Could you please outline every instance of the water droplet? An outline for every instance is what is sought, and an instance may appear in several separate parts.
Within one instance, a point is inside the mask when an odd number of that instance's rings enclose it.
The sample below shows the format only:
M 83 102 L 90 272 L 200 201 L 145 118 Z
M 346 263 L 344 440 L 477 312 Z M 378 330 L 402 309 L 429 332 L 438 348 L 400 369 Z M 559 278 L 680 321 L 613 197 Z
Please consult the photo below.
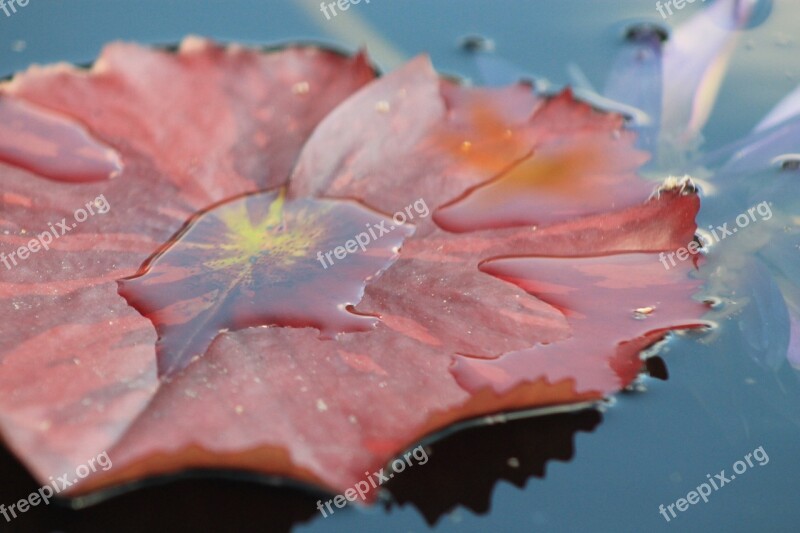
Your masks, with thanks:
M 304 95 L 309 93 L 310 87 L 309 83 L 305 81 L 300 82 L 296 83 L 292 86 L 292 93 L 298 95 Z

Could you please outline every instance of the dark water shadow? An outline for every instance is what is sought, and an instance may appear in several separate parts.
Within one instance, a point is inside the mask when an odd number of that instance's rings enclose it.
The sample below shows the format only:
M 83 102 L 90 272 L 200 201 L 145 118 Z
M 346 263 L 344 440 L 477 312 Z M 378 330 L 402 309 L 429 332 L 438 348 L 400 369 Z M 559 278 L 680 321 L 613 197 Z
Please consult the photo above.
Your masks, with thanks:
M 460 505 L 480 514 L 490 511 L 494 486 L 501 480 L 505 480 L 520 488 L 524 487 L 531 476 L 544 478 L 547 462 L 552 460 L 569 461 L 574 455 L 574 436 L 578 431 L 592 432 L 602 420 L 602 414 L 593 408 L 580 411 L 512 420 L 499 424 L 470 427 L 435 442 L 428 447 L 429 462 L 424 467 L 410 468 L 386 484 L 398 505 L 411 504 L 419 510 L 429 524 L 433 525 L 444 515 Z
M 37 505 L 8 523 L 0 516 L 0 531 L 82 533 L 160 531 L 180 532 L 215 531 L 288 531 L 318 515 L 316 501 L 326 496 L 303 488 L 265 484 L 265 478 L 233 472 L 197 471 L 155 480 L 110 497 L 90 507 L 74 509 L 69 501 L 52 500 L 48 506 Z M 449 434 L 427 445 L 429 461 L 424 465 L 409 469 L 383 486 L 392 494 L 385 506 L 412 504 L 431 525 L 457 506 L 463 506 L 477 513 L 489 512 L 494 485 L 502 479 L 522 488 L 531 476 L 544 477 L 547 462 L 551 460 L 569 461 L 574 455 L 573 437 L 578 431 L 591 432 L 600 424 L 602 416 L 597 410 L 589 408 L 579 411 L 515 419 L 511 417 L 505 422 L 470 426 Z M 39 485 L 13 455 L 4 448 L 0 450 L 0 503 L 8 505 L 39 489 Z

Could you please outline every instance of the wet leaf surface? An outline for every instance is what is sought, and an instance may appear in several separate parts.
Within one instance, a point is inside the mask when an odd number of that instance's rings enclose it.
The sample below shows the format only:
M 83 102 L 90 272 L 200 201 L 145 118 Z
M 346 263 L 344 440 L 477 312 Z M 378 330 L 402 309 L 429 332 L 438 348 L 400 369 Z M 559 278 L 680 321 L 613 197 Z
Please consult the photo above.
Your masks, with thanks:
M 525 83 L 501 89 L 469 89 L 441 79 L 424 56 L 375 81 L 364 56 L 346 57 L 313 48 L 289 48 L 268 54 L 189 38 L 176 55 L 123 44 L 109 46 L 90 74 L 63 68 L 30 71 L 1 87 L 2 97 L 62 115 L 120 154 L 123 165 L 117 178 L 94 183 L 60 183 L 20 165 L 0 165 L 3 200 L 0 245 L 20 247 L 40 228 L 101 197 L 111 208 L 61 234 L 51 249 L 5 270 L 1 281 L 0 424 L 6 442 L 40 480 L 106 450 L 115 468 L 95 473 L 72 489 L 71 495 L 192 468 L 236 469 L 291 478 L 335 492 L 342 492 L 423 438 L 459 421 L 496 412 L 598 400 L 629 385 L 643 366 L 638 353 L 673 329 L 697 327 L 704 308 L 691 299 L 699 284 L 687 276 L 695 266 L 689 261 L 667 271 L 657 253 L 685 245 L 693 237 L 699 202 L 693 190 L 669 186 L 650 199 L 651 187 L 634 174 L 648 156 L 637 150 L 621 116 L 599 112 L 566 92 L 553 98 L 536 95 Z M 326 266 L 319 256 L 384 223 L 387 231 Z
M 360 301 L 366 281 L 384 271 L 393 261 L 404 237 L 414 233 L 411 225 L 398 228 L 369 249 L 345 258 L 340 264 L 333 264 L 336 258 L 330 252 L 366 227 L 384 227 L 392 221 L 351 202 L 316 200 L 285 201 L 285 190 L 251 195 L 218 206 L 192 220 L 171 245 L 144 266 L 141 274 L 120 282 L 120 293 L 130 304 L 153 322 L 159 334 L 157 346 L 160 375 L 172 375 L 203 355 L 219 332 L 257 326 L 313 327 L 330 339 L 343 332 L 368 331 L 377 323 L 377 318 L 354 315 L 347 308 Z M 328 277 L 326 270 L 337 266 L 336 278 Z

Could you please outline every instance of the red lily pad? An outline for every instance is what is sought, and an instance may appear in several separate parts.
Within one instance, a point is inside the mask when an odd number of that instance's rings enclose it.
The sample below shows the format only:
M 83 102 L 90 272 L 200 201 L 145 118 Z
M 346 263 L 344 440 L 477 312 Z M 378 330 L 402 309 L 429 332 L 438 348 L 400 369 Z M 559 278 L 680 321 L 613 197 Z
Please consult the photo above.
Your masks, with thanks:
M 704 308 L 690 298 L 698 283 L 688 278 L 691 262 L 665 271 L 655 252 L 683 247 L 694 235 L 698 199 L 692 191 L 668 190 L 654 197 L 634 171 L 648 156 L 636 150 L 620 116 L 597 111 L 566 93 L 546 99 L 522 85 L 496 90 L 469 89 L 441 80 L 424 57 L 376 81 L 362 54 L 351 58 L 305 46 L 267 53 L 189 39 L 176 54 L 129 45 L 110 45 L 89 73 L 65 66 L 32 69 L 0 87 L 0 100 L 56 119 L 27 130 L 56 145 L 66 128 L 119 155 L 119 175 L 98 181 L 65 179 L 0 154 L 2 205 L 0 247 L 18 250 L 60 220 L 60 233 L 48 246 L 0 272 L 0 427 L 5 441 L 39 479 L 70 470 L 105 450 L 115 465 L 72 486 L 69 495 L 189 468 L 232 468 L 285 476 L 342 492 L 424 437 L 459 420 L 499 411 L 596 400 L 628 385 L 642 368 L 639 352 L 676 328 L 697 327 Z M 101 203 L 109 208 L 80 220 L 75 210 Z M 63 154 L 69 166 L 74 151 L 69 143 L 48 154 Z M 13 144 L 0 128 L 0 151 Z

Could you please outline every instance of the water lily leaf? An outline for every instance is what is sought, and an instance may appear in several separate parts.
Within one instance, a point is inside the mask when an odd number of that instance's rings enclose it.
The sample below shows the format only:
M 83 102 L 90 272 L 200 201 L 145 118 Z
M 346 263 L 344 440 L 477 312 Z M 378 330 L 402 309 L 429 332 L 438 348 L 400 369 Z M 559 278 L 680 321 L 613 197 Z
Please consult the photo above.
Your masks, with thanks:
M 0 251 L 9 267 L 0 262 L 0 416 L 4 441 L 40 479 L 72 470 L 94 455 L 112 447 L 159 387 L 154 347 L 158 336 L 152 324 L 118 294 L 117 281 L 136 274 L 142 264 L 176 233 L 196 211 L 233 197 L 284 183 L 299 150 L 317 123 L 338 103 L 375 77 L 363 56 L 347 57 L 314 48 L 291 48 L 269 55 L 235 46 L 226 47 L 189 37 L 175 55 L 132 44 L 109 44 L 90 72 L 64 66 L 35 67 L 0 86 L 0 99 L 24 106 L 35 119 L 43 113 L 74 131 L 80 130 L 121 156 L 123 168 L 117 177 L 85 184 L 38 174 L 39 168 L 0 157 Z M 14 264 L 9 255 L 45 232 L 58 236 L 45 248 Z M 109 210 L 75 225 L 75 212 L 102 196 Z M 0 150 L 15 144 L 5 136 L 33 129 L 3 130 Z M 73 164 L 72 151 L 62 151 L 64 167 Z M 61 135 L 38 141 L 46 144 L 65 138 Z
M 2 158 L 0 240 L 4 250 L 23 246 L 52 220 L 62 219 L 66 229 L 50 246 L 7 268 L 0 283 L 0 431 L 5 441 L 41 481 L 106 450 L 114 468 L 95 472 L 69 489 L 71 495 L 190 468 L 230 468 L 288 477 L 341 493 L 429 434 L 465 419 L 505 410 L 582 403 L 625 388 L 643 367 L 639 353 L 675 328 L 697 327 L 704 308 L 691 298 L 699 283 L 689 278 L 692 260 L 667 269 L 658 256 L 692 240 L 699 201 L 693 189 L 671 185 L 655 193 L 634 172 L 647 158 L 619 115 L 599 112 L 565 92 L 552 98 L 535 94 L 525 83 L 497 89 L 471 89 L 440 78 L 424 56 L 375 81 L 363 55 L 348 57 L 305 46 L 265 53 L 190 39 L 174 54 L 120 44 L 109 46 L 89 73 L 63 66 L 33 69 L 0 88 L 2 98 L 62 117 L 120 156 L 121 169 L 116 177 L 82 183 L 37 174 L 35 167 Z M 92 207 L 96 213 L 79 220 L 73 210 Z M 362 497 L 373 502 L 377 489 Z

